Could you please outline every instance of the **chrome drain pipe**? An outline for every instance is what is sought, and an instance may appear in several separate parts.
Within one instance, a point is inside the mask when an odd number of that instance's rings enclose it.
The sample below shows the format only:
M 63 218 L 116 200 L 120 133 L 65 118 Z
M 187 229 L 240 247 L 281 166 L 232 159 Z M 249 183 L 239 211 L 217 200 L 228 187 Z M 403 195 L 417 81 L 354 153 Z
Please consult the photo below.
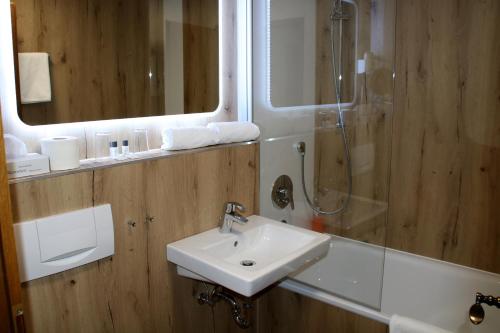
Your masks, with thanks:
M 250 321 L 243 316 L 242 312 L 242 308 L 238 302 L 233 295 L 228 292 L 224 291 L 221 286 L 215 286 L 211 291 L 201 292 L 198 296 L 198 301 L 200 305 L 207 304 L 212 307 L 218 302 L 222 300 L 229 304 L 231 307 L 232 318 L 240 328 L 246 329 L 250 327 L 251 325 Z M 243 303 L 243 307 L 247 308 L 251 308 L 251 303 Z

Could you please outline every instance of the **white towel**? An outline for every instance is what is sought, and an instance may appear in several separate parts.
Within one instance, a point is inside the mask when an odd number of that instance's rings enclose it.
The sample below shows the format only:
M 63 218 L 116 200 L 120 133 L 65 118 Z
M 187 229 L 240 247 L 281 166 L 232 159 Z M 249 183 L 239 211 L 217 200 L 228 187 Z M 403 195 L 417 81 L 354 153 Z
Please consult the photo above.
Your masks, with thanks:
M 218 139 L 216 131 L 206 127 L 192 127 L 190 128 L 167 128 L 162 131 L 162 138 L 163 144 L 161 147 L 162 150 L 174 150 L 191 149 L 218 144 Z
M 453 333 L 451 332 L 432 325 L 409 318 L 397 315 L 393 315 L 390 320 L 389 331 L 391 333 Z
M 260 134 L 259 126 L 249 122 L 214 122 L 208 124 L 207 127 L 213 129 L 217 131 L 219 140 L 218 140 L 221 144 L 225 143 L 240 142 L 254 140 L 258 138 Z
M 49 55 L 46 53 L 19 53 L 19 71 L 20 81 L 21 103 L 25 104 L 47 102 L 51 102 L 51 87 L 49 69 Z
M 27 149 L 26 145 L 23 141 L 16 137 L 12 135 L 8 134 L 4 134 L 4 141 L 5 147 L 6 157 L 8 160 L 25 156 L 27 155 Z

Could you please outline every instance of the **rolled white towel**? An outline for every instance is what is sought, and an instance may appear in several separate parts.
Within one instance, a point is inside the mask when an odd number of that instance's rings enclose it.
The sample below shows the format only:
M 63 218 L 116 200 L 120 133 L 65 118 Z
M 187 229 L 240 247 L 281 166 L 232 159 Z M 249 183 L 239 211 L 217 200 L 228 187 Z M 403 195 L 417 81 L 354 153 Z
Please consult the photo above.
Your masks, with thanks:
M 205 127 L 192 127 L 190 128 L 167 128 L 162 131 L 162 140 L 163 144 L 161 147 L 162 150 L 174 150 L 191 149 L 218 144 L 218 137 L 215 130 Z
M 397 315 L 393 315 L 390 320 L 389 331 L 391 333 L 453 333 L 451 332 L 432 325 L 409 318 Z
M 238 142 L 248 141 L 257 139 L 260 135 L 260 131 L 258 126 L 252 123 L 248 122 L 215 122 L 207 124 L 207 127 L 216 131 L 218 135 L 218 140 L 220 144 Z

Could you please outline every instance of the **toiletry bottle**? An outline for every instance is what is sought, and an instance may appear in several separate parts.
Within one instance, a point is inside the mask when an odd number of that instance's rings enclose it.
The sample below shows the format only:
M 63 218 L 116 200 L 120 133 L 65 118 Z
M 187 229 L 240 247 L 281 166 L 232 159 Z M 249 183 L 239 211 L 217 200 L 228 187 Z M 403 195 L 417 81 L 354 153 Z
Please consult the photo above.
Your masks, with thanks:
M 129 145 L 128 140 L 123 140 L 122 143 L 121 151 L 123 156 L 127 156 L 129 153 Z
M 311 230 L 322 233 L 324 233 L 326 228 L 325 227 L 325 220 L 323 217 L 315 215 L 312 220 L 311 223 Z
M 116 158 L 118 154 L 118 146 L 117 141 L 113 141 L 111 142 L 110 143 L 110 154 L 109 154 L 111 158 Z

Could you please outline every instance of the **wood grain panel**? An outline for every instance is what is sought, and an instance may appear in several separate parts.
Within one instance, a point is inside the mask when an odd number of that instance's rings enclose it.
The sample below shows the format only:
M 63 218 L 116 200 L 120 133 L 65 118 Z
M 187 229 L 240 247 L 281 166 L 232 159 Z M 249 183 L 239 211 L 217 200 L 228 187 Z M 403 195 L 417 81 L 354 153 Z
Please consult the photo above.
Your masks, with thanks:
M 313 332 L 364 333 L 368 332 L 375 333 L 388 333 L 388 326 L 372 320 L 324 303 L 296 294 L 284 289 L 276 288 L 269 291 L 259 303 L 259 333 L 281 333 L 294 333 Z
M 8 332 L 12 331 L 12 322 L 13 324 L 12 318 L 9 298 L 8 291 L 7 279 L 4 267 L 3 256 L 4 255 L 0 255 L 0 330 L 3 332 Z
M 27 182 L 22 182 L 15 185 L 11 185 L 12 209 L 15 222 L 31 220 L 37 218 L 89 207 L 92 207 L 92 196 L 93 172 L 77 173 L 69 177 L 57 177 L 49 178 Z M 57 192 L 57 199 L 54 198 L 54 192 Z
M 337 102 L 335 86 L 333 79 L 331 33 L 331 24 L 330 15 L 325 14 L 331 12 L 332 2 L 327 0 L 316 0 L 316 89 L 315 103 L 318 105 L 323 104 L 331 104 Z M 351 102 L 354 98 L 354 79 L 356 56 L 355 52 L 356 34 L 356 13 L 352 4 L 343 3 L 342 8 L 343 14 L 351 18 L 347 20 L 339 21 L 335 21 L 334 30 L 334 40 L 335 46 L 337 75 L 342 74 L 342 78 L 340 94 L 342 102 Z M 342 24 L 342 48 L 340 48 L 340 41 L 339 34 L 340 24 Z M 339 66 L 339 60 L 341 60 L 342 73 L 338 70 Z
M 5 332 L 9 332 L 13 330 L 13 325 L 10 296 L 9 291 L 8 275 L 7 271 L 8 265 L 4 258 L 8 259 L 5 247 L 9 244 L 4 244 L 4 232 L 12 223 L 12 216 L 10 202 L 10 197 L 8 183 L 8 177 L 7 173 L 4 147 L 3 130 L 0 119 L 0 212 L 1 216 L 0 225 L 0 331 Z M 15 245 L 12 241 L 11 245 Z
M 352 149 L 369 142 L 375 144 L 377 157 L 384 157 L 370 173 L 354 176 L 354 193 L 362 197 L 373 198 L 376 190 L 389 191 L 389 212 L 381 214 L 388 217 L 387 226 L 377 221 L 379 217 L 372 218 L 370 223 L 346 231 L 346 222 L 354 222 L 364 211 L 357 201 L 352 202 L 350 210 L 337 220 L 327 220 L 328 231 L 363 241 L 384 240 L 377 235 L 387 235 L 387 246 L 406 251 L 495 272 L 500 272 L 500 214 L 498 206 L 499 196 L 497 188 L 500 173 L 499 136 L 500 82 L 497 77 L 500 70 L 500 43 L 497 37 L 500 32 L 500 3 L 496 1 L 450 0 L 442 1 L 398 0 L 397 5 L 396 73 L 394 115 L 369 101 L 371 97 L 386 95 L 392 87 L 380 89 L 379 80 L 387 81 L 390 71 L 366 74 L 367 87 L 366 96 L 354 110 L 356 115 L 347 115 L 347 122 Z M 260 315 L 263 332 L 303 332 L 308 331 L 327 332 L 387 332 L 385 326 L 283 290 L 274 290 L 261 302 Z M 321 189 L 325 187 L 341 191 L 345 188 L 344 161 L 338 130 L 321 130 L 316 132 L 316 176 L 319 202 L 326 207 L 335 207 L 343 197 Z M 335 116 L 317 116 L 317 125 L 335 121 Z M 390 187 L 376 182 L 389 177 Z M 375 206 L 365 208 L 369 214 L 377 211 Z
M 19 52 L 49 52 L 52 90 L 52 101 L 47 103 L 23 104 L 21 113 L 23 121 L 32 125 L 165 115 L 164 38 L 164 14 L 163 1 L 157 0 L 139 1 L 133 0 L 91 1 L 16 0 L 17 7 L 18 37 L 17 47 Z M 211 112 L 217 108 L 219 100 L 219 14 L 218 1 L 183 0 L 184 56 L 185 113 Z M 169 110 L 169 114 L 182 113 L 182 110 Z M 166 78 L 173 81 L 177 78 Z
M 75 1 L 17 0 L 18 36 L 18 52 L 48 52 L 50 56 L 52 99 L 51 103 L 40 103 L 23 105 L 23 120 L 30 124 L 42 124 L 133 117 L 150 114 L 148 107 L 148 98 L 149 46 L 148 1 Z M 153 110 L 151 114 L 158 114 Z
M 149 85 L 147 91 L 148 105 L 146 106 L 145 115 L 166 115 L 165 94 L 165 45 L 165 26 L 163 0 L 148 0 L 149 5 L 148 10 L 149 36 L 148 40 L 149 62 L 149 68 L 152 74 L 148 81 Z M 173 111 L 173 113 L 181 113 L 178 111 Z
M 216 226 L 224 201 L 235 200 L 245 204 L 249 214 L 254 213 L 257 171 L 256 157 L 258 153 L 258 145 L 247 145 L 203 152 L 81 173 L 38 181 L 10 185 L 16 209 L 16 221 L 107 203 L 112 205 L 115 235 L 115 253 L 113 257 L 72 270 L 23 284 L 24 301 L 28 305 L 27 320 L 30 331 L 41 332 L 213 332 L 224 332 L 240 331 L 231 319 L 229 309 L 223 304 L 217 305 L 213 314 L 209 306 L 200 306 L 194 297 L 203 285 L 178 276 L 173 265 L 166 263 L 165 250 L 168 243 Z M 136 226 L 129 226 L 128 221 L 134 221 Z
M 372 201 L 373 210 L 355 198 L 348 212 L 342 216 L 326 219 L 327 230 L 334 233 L 418 254 L 494 272 L 500 272 L 500 224 L 498 206 L 499 195 L 495 185 L 500 175 L 500 122 L 498 110 L 500 106 L 498 73 L 500 69 L 497 59 L 500 55 L 500 43 L 496 37 L 500 32 L 500 4 L 495 1 L 476 2 L 471 0 L 423 1 L 400 0 L 397 7 L 396 70 L 394 119 L 389 106 L 391 90 L 390 79 L 391 58 L 388 47 L 385 58 L 375 53 L 367 64 L 365 93 L 358 91 L 359 103 L 346 116 L 354 173 L 354 195 Z M 323 113 L 317 116 L 316 149 L 316 196 L 323 208 L 336 208 L 345 199 L 346 177 L 342 143 L 339 130 L 327 130 L 324 124 L 335 123 L 335 116 Z M 368 15 L 360 1 L 360 31 L 366 31 L 373 36 L 376 32 L 367 30 L 366 26 L 378 26 L 377 15 Z M 357 169 L 368 156 L 362 149 L 372 144 L 375 162 L 370 170 L 359 173 Z M 376 207 L 389 206 L 389 213 L 376 213 Z M 390 40 L 385 27 L 378 41 Z M 371 212 L 373 216 L 367 222 L 357 223 Z M 363 53 L 365 42 L 361 32 L 359 44 Z M 390 15 L 382 15 L 385 23 Z M 374 44 L 371 48 L 380 49 L 380 45 Z M 381 3 L 376 3 L 379 15 Z M 371 66 L 378 63 L 379 70 Z M 363 206 L 368 214 L 362 214 Z
M 394 52 L 394 39 L 392 35 L 384 35 L 394 30 L 395 1 L 357 1 L 359 22 L 357 55 L 353 52 L 352 36 L 347 35 L 343 53 L 346 70 L 354 81 L 354 59 L 367 59 L 367 72 L 357 76 L 355 91 L 348 91 L 349 85 L 344 85 L 343 97 L 356 96 L 354 106 L 345 108 L 345 119 L 353 166 L 353 197 L 347 211 L 341 215 L 322 218 L 325 232 L 384 246 L 386 241 L 386 228 L 389 172 L 392 134 L 392 71 Z M 259 332 L 347 332 L 351 333 L 388 332 L 388 326 L 292 292 L 277 288 L 269 292 L 259 302 Z M 341 132 L 335 125 L 337 120 L 337 112 L 321 110 L 316 116 L 315 147 L 315 198 L 323 210 L 336 210 L 345 199 L 347 190 L 346 163 Z M 329 16 L 331 1 L 317 0 L 318 21 L 317 32 L 317 100 L 322 101 L 331 101 L 334 93 L 331 74 L 331 50 L 329 35 Z M 371 44 L 372 40 L 379 40 L 377 47 Z
M 395 1 L 357 1 L 358 12 L 357 49 L 354 49 L 355 32 L 347 29 L 343 47 L 342 60 L 346 69 L 343 81 L 356 83 L 349 92 L 349 84 L 343 84 L 342 100 L 346 101 L 356 97 L 353 105 L 343 107 L 350 153 L 352 162 L 353 182 L 353 196 L 346 212 L 339 215 L 322 218 L 327 232 L 383 246 L 385 245 L 389 170 L 392 123 L 392 68 L 394 53 L 394 37 L 386 33 L 394 30 Z M 315 148 L 315 198 L 323 210 L 332 211 L 340 207 L 345 200 L 348 188 L 347 167 L 341 130 L 336 127 L 337 119 L 337 110 L 333 111 L 321 110 L 316 114 Z M 331 50 L 330 39 L 323 35 L 330 35 L 329 14 L 331 3 L 327 1 L 317 0 L 318 30 L 317 53 L 321 60 L 317 64 L 317 85 L 322 88 L 318 91 L 320 100 L 331 100 L 334 89 L 331 73 Z M 354 64 L 357 59 L 366 59 L 366 73 L 356 74 Z M 372 46 L 372 40 L 380 40 L 379 44 Z M 354 13 L 350 12 L 351 20 L 355 19 Z M 335 40 L 337 49 L 339 43 Z
M 6 164 L 6 153 L 4 144 L 3 129 L 2 122 L 0 118 L 0 331 L 5 332 L 18 332 L 23 333 L 22 328 L 14 324 L 19 310 L 22 314 L 23 308 L 15 244 L 14 233 L 12 226 L 13 219 L 11 201 L 8 183 L 8 176 Z
M 500 175 L 500 121 L 498 111 L 500 107 L 500 82 L 497 77 L 500 70 L 500 42 L 497 37 L 500 32 L 500 3 L 496 1 L 414 1 L 398 1 L 397 60 L 396 64 L 395 109 L 388 232 L 388 246 L 394 248 L 485 270 L 500 273 L 500 212 L 498 204 L 500 196 L 496 186 Z
M 12 331 L 12 318 L 11 314 L 10 305 L 9 295 L 7 283 L 7 278 L 4 271 L 3 255 L 0 255 L 0 330 L 3 332 L 8 332 Z
M 219 101 L 219 33 L 218 0 L 183 0 L 183 32 L 184 72 L 184 113 L 189 113 L 212 112 L 217 108 Z
M 17 20 L 16 7 L 15 3 L 11 2 L 10 5 L 11 14 L 12 30 L 12 37 L 13 51 L 14 55 L 18 54 L 17 26 Z M 18 113 L 22 119 L 22 109 L 20 89 L 19 65 L 19 58 L 16 56 L 14 56 L 14 67 L 15 75 L 16 97 Z

